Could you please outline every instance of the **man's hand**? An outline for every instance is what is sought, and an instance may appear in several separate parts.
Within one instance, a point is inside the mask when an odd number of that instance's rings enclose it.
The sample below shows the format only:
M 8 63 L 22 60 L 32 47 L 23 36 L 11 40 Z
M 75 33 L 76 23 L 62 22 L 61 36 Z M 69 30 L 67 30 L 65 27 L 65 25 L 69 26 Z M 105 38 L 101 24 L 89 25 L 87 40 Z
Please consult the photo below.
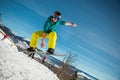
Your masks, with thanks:
M 42 40 L 40 45 L 42 49 L 44 46 L 44 41 L 43 42 Z
M 41 43 L 40 45 L 42 49 L 44 46 L 44 40 L 46 36 L 46 33 L 43 33 Z
M 65 22 L 65 25 L 74 27 L 78 26 L 74 23 L 70 22 Z
M 72 24 L 73 27 L 77 27 L 77 25 L 73 23 Z

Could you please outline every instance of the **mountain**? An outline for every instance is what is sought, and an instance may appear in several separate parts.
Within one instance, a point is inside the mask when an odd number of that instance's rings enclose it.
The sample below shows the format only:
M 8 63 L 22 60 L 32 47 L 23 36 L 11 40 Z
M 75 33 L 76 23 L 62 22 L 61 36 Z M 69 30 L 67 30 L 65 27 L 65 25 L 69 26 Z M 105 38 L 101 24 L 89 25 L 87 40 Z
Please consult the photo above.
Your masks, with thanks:
M 0 26 L 0 27 L 5 33 L 9 35 L 10 39 L 14 42 L 17 47 L 18 50 L 22 49 L 20 48 L 25 49 L 29 47 L 29 45 L 28 47 L 29 43 L 29 39 L 27 38 L 18 36 L 13 33 L 12 32 L 8 27 L 4 26 Z M 88 74 L 85 72 L 81 70 L 76 68 L 73 66 L 69 65 L 69 67 L 72 71 L 73 73 L 77 71 L 78 73 L 77 72 L 78 77 L 77 80 L 100 80 L 94 77 L 89 74 Z M 47 56 L 46 66 L 48 67 L 52 67 L 51 69 L 51 71 L 54 66 L 56 68 L 57 67 L 58 68 L 62 67 L 60 66 L 65 64 L 61 61 L 51 56 Z M 44 55 L 40 54 L 42 55 L 35 55 L 36 57 L 42 59 Z M 57 74 L 56 71 L 55 73 Z
M 12 39 L 14 43 L 18 43 L 19 41 L 26 42 L 28 44 L 29 44 L 29 40 L 27 38 L 18 36 L 13 33 L 9 28 L 3 25 L 4 26 L 0 26 L 1 29 L 7 34 L 8 34 L 8 36 Z

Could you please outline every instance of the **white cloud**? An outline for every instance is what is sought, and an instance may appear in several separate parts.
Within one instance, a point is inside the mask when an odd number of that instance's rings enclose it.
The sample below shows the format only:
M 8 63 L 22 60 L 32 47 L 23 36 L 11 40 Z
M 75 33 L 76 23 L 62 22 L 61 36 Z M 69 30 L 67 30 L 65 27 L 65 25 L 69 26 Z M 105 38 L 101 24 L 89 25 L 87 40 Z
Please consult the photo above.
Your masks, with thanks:
M 39 3 L 37 2 L 33 0 L 23 1 L 25 0 L 19 0 L 15 1 L 22 5 L 30 9 L 35 12 L 41 16 L 45 17 L 49 17 L 47 16 L 48 14 L 47 13 L 48 7 L 45 6 L 41 4 L 39 4 L 43 2 L 42 1 Z

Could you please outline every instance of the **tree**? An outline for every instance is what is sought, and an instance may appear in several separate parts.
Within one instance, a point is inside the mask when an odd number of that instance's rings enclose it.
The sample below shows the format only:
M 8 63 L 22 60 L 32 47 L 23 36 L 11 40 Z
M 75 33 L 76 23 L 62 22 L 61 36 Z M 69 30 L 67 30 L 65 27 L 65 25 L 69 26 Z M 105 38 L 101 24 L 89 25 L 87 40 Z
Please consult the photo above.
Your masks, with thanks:
M 72 80 L 75 72 L 71 69 L 70 65 L 72 65 L 77 59 L 78 58 L 74 55 L 70 53 L 69 54 L 65 56 L 63 60 L 64 64 L 62 64 L 62 65 L 58 72 L 58 76 L 61 80 L 62 77 L 62 80 Z

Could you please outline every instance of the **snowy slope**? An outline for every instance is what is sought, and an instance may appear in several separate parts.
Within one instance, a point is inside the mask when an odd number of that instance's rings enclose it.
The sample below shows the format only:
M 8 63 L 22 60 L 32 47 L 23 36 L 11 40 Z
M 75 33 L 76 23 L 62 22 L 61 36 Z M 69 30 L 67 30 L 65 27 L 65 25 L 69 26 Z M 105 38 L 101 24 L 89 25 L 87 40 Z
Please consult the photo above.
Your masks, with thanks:
M 11 46 L 12 42 L 11 44 L 10 40 L 6 39 L 3 41 L 1 41 L 1 39 L 3 36 L 0 32 L 0 80 L 59 80 L 55 74 L 46 67 L 43 65 L 32 59 L 23 53 L 22 52 L 18 52 L 16 47 L 15 46 Z

